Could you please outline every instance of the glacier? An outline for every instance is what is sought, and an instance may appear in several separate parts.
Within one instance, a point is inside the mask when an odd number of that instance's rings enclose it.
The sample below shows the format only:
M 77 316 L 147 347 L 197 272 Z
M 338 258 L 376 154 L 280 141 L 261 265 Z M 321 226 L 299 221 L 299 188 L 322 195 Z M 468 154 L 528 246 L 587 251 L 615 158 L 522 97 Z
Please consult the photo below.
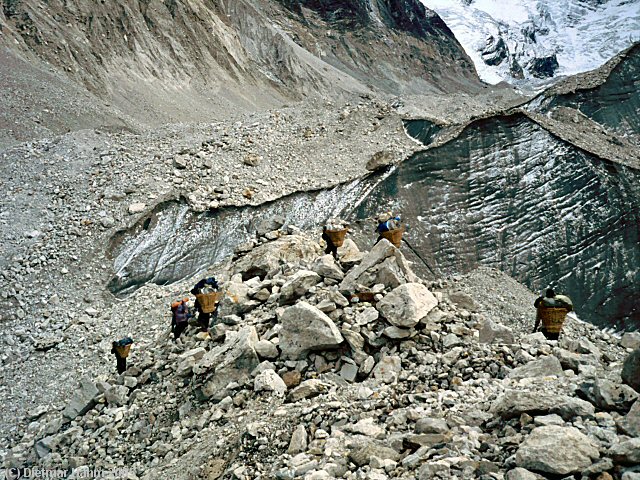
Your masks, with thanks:
M 481 79 L 487 83 L 494 84 L 504 81 L 517 85 L 544 85 L 551 78 L 570 75 L 594 69 L 600 66 L 616 54 L 640 40 L 640 0 L 516 0 L 509 2 L 494 0 L 421 0 L 424 5 L 438 14 L 452 31 L 474 63 Z

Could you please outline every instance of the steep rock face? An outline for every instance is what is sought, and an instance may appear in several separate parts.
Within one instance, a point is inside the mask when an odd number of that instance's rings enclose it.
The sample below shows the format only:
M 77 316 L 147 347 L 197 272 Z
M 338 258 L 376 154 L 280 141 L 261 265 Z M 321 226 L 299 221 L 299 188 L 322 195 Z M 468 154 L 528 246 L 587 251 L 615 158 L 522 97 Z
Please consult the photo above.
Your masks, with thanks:
M 374 190 L 358 210 L 358 217 L 368 217 L 384 206 L 402 212 L 411 226 L 408 239 L 432 269 L 448 273 L 467 271 L 481 264 L 497 267 L 536 289 L 552 284 L 575 299 L 579 315 L 610 326 L 616 321 L 638 320 L 638 282 L 640 278 L 640 253 L 637 248 L 640 236 L 637 226 L 640 219 L 640 174 L 636 170 L 601 160 L 558 139 L 521 114 L 475 121 L 455 140 L 435 149 L 419 153 L 403 164 Z

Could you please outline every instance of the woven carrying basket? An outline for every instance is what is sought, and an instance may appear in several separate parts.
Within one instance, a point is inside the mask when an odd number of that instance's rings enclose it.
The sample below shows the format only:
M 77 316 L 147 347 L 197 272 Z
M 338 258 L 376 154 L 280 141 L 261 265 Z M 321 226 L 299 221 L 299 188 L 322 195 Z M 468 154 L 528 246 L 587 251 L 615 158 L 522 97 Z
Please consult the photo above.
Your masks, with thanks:
M 381 233 L 381 236 L 386 239 L 390 242 L 398 249 L 401 245 L 402 236 L 405 230 L 404 225 L 402 227 L 384 232 Z
M 122 358 L 128 358 L 131 346 L 129 343 L 129 345 L 119 346 L 115 347 L 116 352 L 117 352 L 119 357 Z
M 561 330 L 565 320 L 568 310 L 564 308 L 550 307 L 540 307 L 538 310 L 538 315 L 546 331 L 550 333 L 559 333 Z
M 217 303 L 221 300 L 223 293 L 221 292 L 210 292 L 212 293 L 196 294 L 198 302 L 203 313 L 211 313 L 215 310 Z
M 348 229 L 343 229 L 341 230 L 325 230 L 325 232 L 329 238 L 332 244 L 336 247 L 340 247 L 343 245 L 345 237 L 347 233 Z

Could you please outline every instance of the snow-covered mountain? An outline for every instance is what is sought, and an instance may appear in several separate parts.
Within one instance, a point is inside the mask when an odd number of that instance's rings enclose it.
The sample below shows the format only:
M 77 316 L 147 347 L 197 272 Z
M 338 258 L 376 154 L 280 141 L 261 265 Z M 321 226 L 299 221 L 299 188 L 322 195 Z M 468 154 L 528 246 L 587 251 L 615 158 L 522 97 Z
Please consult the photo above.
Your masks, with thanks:
M 640 0 L 514 0 L 507 2 L 500 0 L 421 0 L 425 6 L 437 12 L 453 32 L 475 64 L 479 75 L 484 81 L 495 84 L 503 80 L 514 83 L 521 79 L 543 79 L 561 75 L 568 75 L 596 68 L 617 53 L 640 39 Z

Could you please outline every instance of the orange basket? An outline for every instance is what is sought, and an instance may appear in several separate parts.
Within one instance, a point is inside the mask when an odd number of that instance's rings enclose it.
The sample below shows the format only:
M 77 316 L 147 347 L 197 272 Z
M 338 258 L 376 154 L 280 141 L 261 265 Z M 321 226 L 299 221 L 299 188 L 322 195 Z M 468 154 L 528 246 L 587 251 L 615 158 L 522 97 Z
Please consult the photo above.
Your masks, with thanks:
M 223 296 L 223 292 L 211 292 L 209 293 L 203 293 L 195 295 L 197 299 L 201 309 L 203 313 L 211 313 L 215 311 L 217 305 Z
M 558 333 L 560 332 L 565 321 L 568 310 L 564 308 L 550 307 L 538 307 L 538 316 L 541 321 L 543 326 L 548 333 Z
M 399 248 L 401 244 L 403 234 L 405 230 L 405 226 L 400 226 L 402 227 L 396 229 L 383 232 L 382 231 L 380 235 L 391 243 L 397 248 Z
M 340 230 L 325 230 L 325 232 L 329 238 L 332 244 L 336 247 L 340 247 L 343 245 L 345 237 L 348 231 L 349 230 L 345 228 Z
M 131 344 L 127 345 L 121 346 L 116 346 L 115 349 L 118 354 L 119 358 L 127 358 L 129 355 Z

